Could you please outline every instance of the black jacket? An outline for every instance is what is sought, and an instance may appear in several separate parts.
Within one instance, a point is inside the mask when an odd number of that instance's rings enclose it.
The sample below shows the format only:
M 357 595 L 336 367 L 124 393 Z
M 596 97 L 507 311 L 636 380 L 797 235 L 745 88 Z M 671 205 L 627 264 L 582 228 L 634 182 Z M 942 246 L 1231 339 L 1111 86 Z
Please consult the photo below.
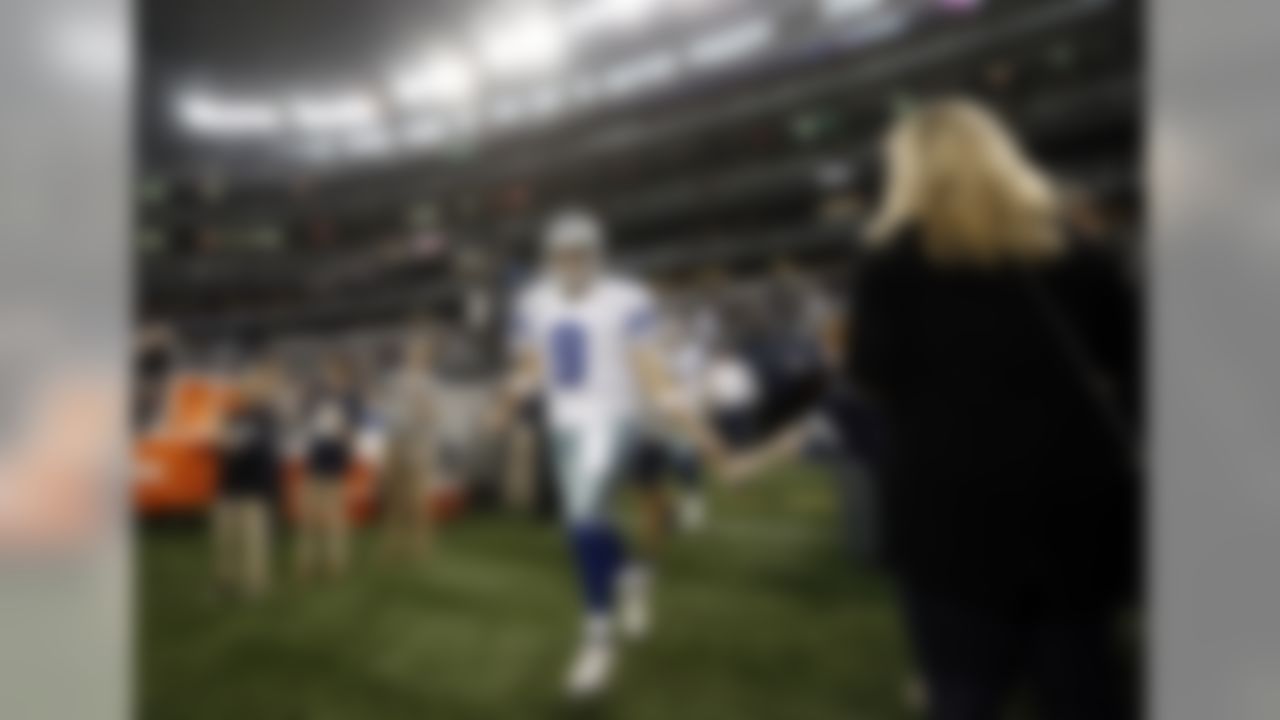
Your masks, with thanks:
M 1138 427 L 1139 314 L 1131 290 L 1111 259 L 1092 249 L 1077 248 L 1051 263 L 993 268 L 942 266 L 929 262 L 911 236 L 859 261 L 851 304 L 851 379 L 873 400 L 886 425 L 887 444 L 879 474 L 889 562 L 905 580 L 921 588 L 988 605 L 1025 607 L 1045 603 L 1084 608 L 1114 601 L 1135 586 L 1139 529 L 1138 473 L 1125 446 L 1135 438 L 1118 436 L 1081 374 L 1103 374 L 1129 429 Z M 1085 351 L 1072 358 L 1037 295 L 1050 305 Z

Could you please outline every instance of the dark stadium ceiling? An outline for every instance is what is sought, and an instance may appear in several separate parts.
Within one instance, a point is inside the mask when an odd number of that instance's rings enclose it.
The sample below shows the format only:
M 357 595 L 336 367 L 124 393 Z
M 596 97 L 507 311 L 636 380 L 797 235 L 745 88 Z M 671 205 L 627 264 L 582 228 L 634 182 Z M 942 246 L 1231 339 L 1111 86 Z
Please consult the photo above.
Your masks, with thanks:
M 425 43 L 457 42 L 461 34 L 509 16 L 514 9 L 538 6 L 570 10 L 602 0 L 143 0 L 140 9 L 143 53 L 149 74 L 179 79 L 198 78 L 223 83 L 235 89 L 278 88 L 282 85 L 356 78 L 379 72 L 391 58 L 420 51 Z M 652 14 L 664 13 L 686 19 L 796 4 L 806 0 L 603 0 L 620 6 L 653 6 Z M 829 0 L 835 4 L 875 6 L 889 4 L 911 4 L 912 0 Z
M 380 66 L 395 48 L 410 48 L 461 23 L 464 10 L 479 3 L 454 0 L 146 0 L 141 4 L 142 47 L 148 73 L 158 81 L 206 81 L 239 90 L 271 89 L 303 82 L 355 78 Z
M 545 76 L 529 81 L 495 77 L 477 55 L 475 38 L 503 25 L 519 25 L 518 17 L 537 7 L 558 26 L 601 7 L 614 16 L 648 12 L 648 18 L 617 34 L 557 30 L 556 41 L 574 49 L 556 92 L 567 98 L 570 76 L 640 61 L 640 73 L 663 69 L 643 63 L 664 52 L 674 57 L 702 39 L 725 46 L 752 40 L 753 20 L 767 24 L 768 39 L 737 57 L 771 52 L 814 33 L 832 31 L 831 17 L 867 25 L 913 8 L 982 4 L 977 0 L 545 0 L 154 0 L 145 0 L 141 9 L 142 94 L 140 112 L 145 167 L 188 176 L 208 170 L 230 174 L 247 167 L 287 169 L 302 155 L 313 155 L 317 145 L 336 145 L 333 137 L 298 131 L 297 99 L 368 100 L 396 134 L 420 117 L 434 123 L 434 107 L 412 115 L 395 106 L 392 89 L 396 67 L 418 62 L 437 48 L 451 48 L 480 97 L 478 114 L 486 125 L 506 105 L 532 105 Z M 191 122 L 180 121 L 182 103 L 194 96 L 217 105 L 211 112 L 215 126 L 230 118 L 234 131 L 192 132 Z M 558 101 L 561 113 L 580 109 L 576 99 Z M 351 151 L 345 146 L 338 152 L 321 147 L 327 161 Z M 666 80 L 668 84 L 682 80 L 686 68 L 681 67 Z M 361 114 L 349 101 L 343 109 Z
M 360 84 L 386 60 L 393 47 L 419 45 L 435 31 L 459 23 L 460 9 L 472 3 L 449 0 L 144 0 L 140 7 L 140 53 L 142 60 L 142 117 L 145 149 L 152 160 L 171 158 L 187 149 L 186 139 L 173 122 L 172 102 L 180 88 L 197 86 L 242 93 L 269 93 L 310 83 Z

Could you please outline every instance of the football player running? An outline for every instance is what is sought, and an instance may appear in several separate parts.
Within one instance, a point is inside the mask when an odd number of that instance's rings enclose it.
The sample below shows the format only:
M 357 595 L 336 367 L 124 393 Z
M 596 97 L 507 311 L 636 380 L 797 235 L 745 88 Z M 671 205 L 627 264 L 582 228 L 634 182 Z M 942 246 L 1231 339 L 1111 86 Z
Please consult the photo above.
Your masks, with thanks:
M 538 393 L 547 407 L 554 468 L 566 528 L 585 606 L 581 645 L 569 668 L 565 689 L 574 698 L 592 697 L 607 688 L 616 659 L 616 635 L 637 636 L 645 632 L 649 614 L 650 575 L 634 555 L 629 556 L 611 509 L 611 496 L 625 474 L 631 435 L 646 413 L 656 413 L 681 432 L 714 469 L 723 466 L 724 452 L 719 438 L 709 431 L 672 377 L 656 342 L 656 312 L 650 292 L 637 282 L 609 271 L 605 257 L 606 231 L 601 221 L 589 213 L 576 210 L 559 213 L 550 220 L 542 237 L 543 265 L 538 277 L 519 297 L 513 315 L 513 365 L 493 419 L 495 429 L 505 428 L 523 400 Z

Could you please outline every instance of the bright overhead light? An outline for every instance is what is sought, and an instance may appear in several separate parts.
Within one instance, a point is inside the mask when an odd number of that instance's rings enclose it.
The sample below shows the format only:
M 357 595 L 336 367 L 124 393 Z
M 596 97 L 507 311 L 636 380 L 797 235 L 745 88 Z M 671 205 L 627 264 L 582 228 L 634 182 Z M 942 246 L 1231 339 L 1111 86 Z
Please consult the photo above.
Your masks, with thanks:
M 417 66 L 409 68 L 393 79 L 391 85 L 392 94 L 399 103 L 411 106 L 434 102 L 447 103 L 460 103 L 472 99 L 478 90 L 474 70 L 462 58 L 441 54 Z
M 666 0 L 582 0 L 566 16 L 566 21 L 572 33 L 579 37 L 601 32 L 609 32 L 636 28 L 654 19 L 663 6 L 669 4 Z
M 300 129 L 312 131 L 340 130 L 367 127 L 378 123 L 380 113 L 377 102 L 370 96 L 359 93 L 348 93 L 328 96 L 297 98 L 289 104 L 289 119 Z
M 567 55 L 566 39 L 554 19 L 545 13 L 528 11 L 497 24 L 482 35 L 479 41 L 479 52 L 486 68 L 495 74 L 503 76 L 520 76 L 542 72 L 554 68 L 564 61 Z
M 389 155 L 397 149 L 396 140 L 388 128 L 379 123 L 351 130 L 343 135 L 344 145 L 349 154 L 358 158 L 371 158 Z
M 822 0 L 822 14 L 829 18 L 842 18 L 846 16 L 866 13 L 877 8 L 883 4 L 883 0 Z
M 676 2 L 671 3 L 671 11 L 676 14 L 683 17 L 696 17 L 717 9 L 721 6 L 725 5 L 730 0 L 679 0 Z
M 529 91 L 528 102 L 531 112 L 541 118 L 550 117 L 560 112 L 565 108 L 567 101 L 565 90 L 561 87 L 554 85 L 548 85 Z
M 591 105 L 599 99 L 602 92 L 601 83 L 595 78 L 590 76 L 582 75 L 571 79 L 566 82 L 566 94 L 573 103 L 579 107 Z
M 675 76 L 678 66 L 676 58 L 669 52 L 654 52 L 625 62 L 605 71 L 601 77 L 601 84 L 607 93 L 615 97 L 627 95 L 646 90 L 670 80 Z
M 339 147 L 332 137 L 312 134 L 299 139 L 294 147 L 296 153 L 304 162 L 316 164 L 329 164 L 337 161 L 341 156 Z
M 447 136 L 447 128 L 440 122 L 430 119 L 426 119 L 409 123 L 402 128 L 399 137 L 400 142 L 406 147 L 416 149 L 425 149 L 437 147 L 443 143 Z
M 517 92 L 513 92 L 491 98 L 485 113 L 485 121 L 490 128 L 507 129 L 520 125 L 545 120 L 555 115 L 564 109 L 569 99 L 563 88 L 549 84 Z
M 272 134 L 283 127 L 283 117 L 279 107 L 267 102 L 219 98 L 201 93 L 180 94 L 176 107 L 178 119 L 184 127 L 195 133 L 216 137 L 233 137 Z
M 687 49 L 687 56 L 690 64 L 699 68 L 717 67 L 738 61 L 764 49 L 773 42 L 776 27 L 771 18 L 760 17 L 741 22 L 723 29 L 708 33 L 692 42 Z
M 488 122 L 491 127 L 502 129 L 515 126 L 531 118 L 532 114 L 532 109 L 529 104 L 528 99 L 521 95 L 509 95 L 495 98 L 488 107 L 487 118 Z

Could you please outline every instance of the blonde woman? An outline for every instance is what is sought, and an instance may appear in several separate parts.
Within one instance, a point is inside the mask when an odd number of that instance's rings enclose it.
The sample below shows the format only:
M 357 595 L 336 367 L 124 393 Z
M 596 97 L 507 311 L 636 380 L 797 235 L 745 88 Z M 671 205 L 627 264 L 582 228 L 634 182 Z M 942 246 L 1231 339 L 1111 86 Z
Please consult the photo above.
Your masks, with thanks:
M 900 585 L 908 629 L 921 666 L 931 718 L 1000 718 L 1015 687 L 1027 682 L 1045 718 L 1126 718 L 1112 625 L 1135 582 L 1139 480 L 1132 460 L 1138 335 L 1134 301 L 1106 249 L 1073 243 L 1054 184 L 1029 158 L 993 114 L 973 101 L 948 100 L 927 104 L 895 124 L 887 140 L 887 189 L 855 281 L 849 359 L 851 381 L 871 398 L 889 437 L 878 477 L 889 563 Z

